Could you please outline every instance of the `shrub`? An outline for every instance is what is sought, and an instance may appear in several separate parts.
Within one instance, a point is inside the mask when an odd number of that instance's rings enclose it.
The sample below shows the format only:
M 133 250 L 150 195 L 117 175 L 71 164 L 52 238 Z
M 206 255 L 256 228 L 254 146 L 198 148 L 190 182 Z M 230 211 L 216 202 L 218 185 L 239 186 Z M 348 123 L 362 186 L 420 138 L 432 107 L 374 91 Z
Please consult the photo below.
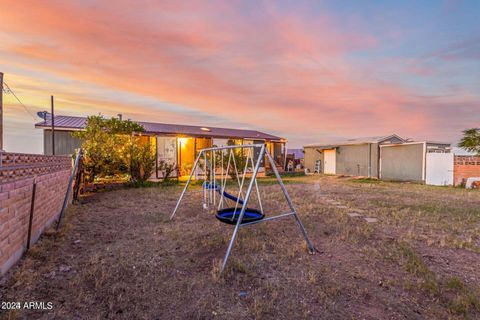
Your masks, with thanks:
M 141 137 L 135 135 L 142 132 L 144 128 L 135 122 L 122 120 L 116 118 L 106 119 L 100 115 L 87 117 L 86 130 L 72 133 L 72 135 L 80 139 L 82 144 L 82 148 L 84 153 L 84 163 L 85 177 L 88 182 L 92 182 L 96 179 L 114 176 L 127 175 L 131 181 L 139 180 L 143 181 L 149 178 L 154 169 L 155 161 L 155 156 L 149 144 L 142 141 Z
M 151 176 L 154 171 L 155 167 L 155 155 L 152 151 L 150 145 L 146 144 L 141 144 L 141 142 L 136 142 L 134 137 L 131 147 L 130 152 L 130 171 L 131 181 L 146 181 Z
M 161 171 L 163 175 L 163 181 L 165 182 L 169 181 L 171 175 L 176 169 L 177 171 L 177 167 L 175 164 L 169 163 L 163 160 L 162 159 L 159 163 L 158 167 L 159 171 Z

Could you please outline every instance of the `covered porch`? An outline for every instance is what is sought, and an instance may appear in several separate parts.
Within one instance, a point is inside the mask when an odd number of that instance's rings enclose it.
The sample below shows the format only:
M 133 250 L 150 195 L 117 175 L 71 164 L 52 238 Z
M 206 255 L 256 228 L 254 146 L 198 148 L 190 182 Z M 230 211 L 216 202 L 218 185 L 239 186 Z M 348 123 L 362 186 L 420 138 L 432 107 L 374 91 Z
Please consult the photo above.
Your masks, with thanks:
M 230 138 L 219 138 L 203 137 L 162 135 L 150 136 L 150 142 L 154 145 L 156 152 L 156 170 L 153 178 L 159 179 L 163 179 L 163 172 L 160 165 L 163 163 L 174 165 L 175 169 L 171 176 L 180 178 L 189 175 L 193 167 L 195 160 L 201 149 L 213 147 L 248 144 L 266 144 L 267 150 L 272 156 L 276 164 L 279 171 L 284 171 L 285 165 L 286 147 L 285 149 L 286 141 L 272 141 L 248 139 Z M 268 166 L 262 168 L 264 172 L 271 170 L 267 161 L 262 162 Z

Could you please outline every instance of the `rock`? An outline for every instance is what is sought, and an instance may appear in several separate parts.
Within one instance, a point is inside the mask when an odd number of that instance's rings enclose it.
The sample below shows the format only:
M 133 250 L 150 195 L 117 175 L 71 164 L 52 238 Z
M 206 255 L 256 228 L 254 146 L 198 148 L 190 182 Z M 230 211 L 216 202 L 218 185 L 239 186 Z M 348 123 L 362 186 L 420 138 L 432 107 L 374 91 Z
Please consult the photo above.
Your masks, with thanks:
M 351 217 L 361 217 L 361 214 L 360 214 L 356 212 L 351 212 L 346 214 L 349 215 Z
M 63 265 L 59 267 L 59 271 L 62 272 L 69 272 L 71 270 L 71 266 L 63 266 Z
M 378 222 L 378 219 L 377 218 L 369 217 L 364 217 L 364 220 L 368 223 L 374 223 Z

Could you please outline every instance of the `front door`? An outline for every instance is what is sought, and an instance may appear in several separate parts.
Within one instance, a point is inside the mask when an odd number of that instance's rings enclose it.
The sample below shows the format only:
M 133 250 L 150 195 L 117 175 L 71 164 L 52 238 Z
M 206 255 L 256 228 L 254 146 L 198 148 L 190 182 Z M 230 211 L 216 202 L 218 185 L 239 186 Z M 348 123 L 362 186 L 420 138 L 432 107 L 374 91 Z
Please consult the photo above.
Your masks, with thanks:
M 336 174 L 336 150 L 334 149 L 332 150 L 324 150 L 324 173 L 327 174 Z
M 188 176 L 193 168 L 195 160 L 195 138 L 185 137 L 179 137 L 177 145 L 178 155 L 178 162 L 179 176 Z
M 176 144 L 177 146 L 177 141 L 176 137 L 162 137 L 158 136 L 157 139 L 157 178 L 163 178 L 165 170 L 165 165 L 175 166 L 175 170 L 170 175 L 174 177 L 178 175 L 178 171 L 176 170 L 177 164 L 177 151 Z

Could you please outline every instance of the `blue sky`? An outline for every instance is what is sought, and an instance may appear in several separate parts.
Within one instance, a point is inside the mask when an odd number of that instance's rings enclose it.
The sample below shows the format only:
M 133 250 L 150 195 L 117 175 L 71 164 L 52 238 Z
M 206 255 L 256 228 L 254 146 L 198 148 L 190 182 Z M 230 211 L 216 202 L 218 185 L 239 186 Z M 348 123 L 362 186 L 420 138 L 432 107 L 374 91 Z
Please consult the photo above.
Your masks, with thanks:
M 126 118 L 150 121 L 256 129 L 289 138 L 291 148 L 336 138 L 369 136 L 396 133 L 404 137 L 457 142 L 463 129 L 480 125 L 480 1 L 472 1 L 185 1 L 179 2 L 119 1 L 113 6 L 105 2 L 55 1 L 46 3 L 2 0 L 0 39 L 0 71 L 5 72 L 5 80 L 21 99 L 31 113 L 48 109 L 51 93 L 56 96 L 57 114 L 76 115 L 103 114 L 110 117 L 122 112 Z M 35 121 L 11 95 L 5 95 L 5 146 L 9 151 L 42 152 L 41 133 L 32 127 Z

